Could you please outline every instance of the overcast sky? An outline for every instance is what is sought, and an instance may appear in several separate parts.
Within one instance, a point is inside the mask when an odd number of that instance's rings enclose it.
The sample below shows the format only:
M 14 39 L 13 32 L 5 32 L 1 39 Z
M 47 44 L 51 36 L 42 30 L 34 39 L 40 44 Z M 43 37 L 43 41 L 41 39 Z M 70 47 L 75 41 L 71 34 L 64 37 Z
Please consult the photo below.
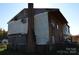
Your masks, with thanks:
M 41 3 L 43 4 L 37 3 L 35 3 L 34 6 L 36 8 L 59 8 L 61 12 L 65 17 L 69 23 L 71 35 L 72 33 L 74 35 L 79 34 L 79 4 L 75 3 L 74 5 L 73 3 L 69 4 L 68 3 L 66 4 L 62 3 L 64 4 L 55 4 L 51 3 L 49 4 L 45 4 Z M 27 8 L 27 4 L 25 3 L 20 4 L 22 3 L 15 4 L 13 3 L 0 3 L 0 28 L 2 28 L 6 30 L 8 30 L 8 26 L 7 22 L 11 19 L 17 14 L 24 8 Z

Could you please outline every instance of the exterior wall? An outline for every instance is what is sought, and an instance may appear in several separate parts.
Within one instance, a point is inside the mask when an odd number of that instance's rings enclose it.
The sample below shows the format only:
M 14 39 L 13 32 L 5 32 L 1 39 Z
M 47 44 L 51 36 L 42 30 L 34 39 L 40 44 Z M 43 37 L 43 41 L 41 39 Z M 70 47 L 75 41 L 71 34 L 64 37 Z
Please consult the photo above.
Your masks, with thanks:
M 8 38 L 9 44 L 12 49 L 23 49 L 27 48 L 27 37 L 26 36 L 28 35 L 24 34 L 12 34 L 14 35 L 9 35 Z
M 27 39 L 25 38 L 26 36 L 23 36 L 22 34 L 27 34 L 27 31 L 28 31 L 28 22 L 27 23 L 25 23 L 24 24 L 21 22 L 21 19 L 17 20 L 17 21 L 11 21 L 10 23 L 8 23 L 8 34 L 9 35 L 8 38 L 9 38 L 9 42 L 11 45 L 14 45 L 14 47 L 18 47 L 19 45 L 25 45 L 26 42 L 28 41 L 25 41 Z M 34 16 L 34 30 L 35 30 L 35 36 L 36 36 L 36 45 L 46 45 L 48 43 L 48 40 L 49 40 L 48 13 L 46 12 L 45 13 L 40 13 L 40 14 Z M 21 33 L 21 37 L 19 37 L 19 33 Z M 26 20 L 28 20 L 27 18 Z M 13 34 L 15 34 L 13 35 Z M 23 42 L 25 42 L 23 43 Z M 18 45 L 18 46 L 17 45 Z
M 51 33 L 50 31 L 51 35 L 51 38 L 52 40 L 51 39 L 52 43 L 53 44 L 61 43 L 63 39 L 63 38 L 62 34 L 63 36 L 62 31 L 62 25 L 55 21 L 55 19 L 51 19 L 54 20 L 54 26 L 51 24 L 50 28 L 51 26 Z M 52 20 L 51 23 L 53 22 Z
M 49 19 L 49 35 L 50 39 L 49 43 L 51 44 L 55 44 L 56 43 L 55 40 L 56 42 L 55 37 L 55 23 L 53 18 L 51 22 L 50 17 Z
M 17 49 L 21 50 L 22 49 L 26 49 L 27 47 L 27 39 L 26 35 L 27 37 L 28 25 L 28 19 L 26 17 L 26 23 L 22 23 L 21 20 L 23 19 L 15 20 L 17 21 L 12 21 L 8 23 L 8 38 L 9 44 L 12 49 Z
M 43 12 L 45 13 L 41 13 L 37 15 L 35 15 L 34 24 L 35 28 L 34 26 L 35 30 L 36 40 L 36 44 L 39 45 L 46 45 L 48 43 L 49 37 L 49 32 L 48 19 L 48 12 Z
M 26 17 L 26 23 L 22 23 L 21 20 L 23 19 L 16 20 L 18 21 L 12 21 L 9 23 L 8 24 L 8 35 L 20 33 L 25 34 L 27 34 L 28 28 L 28 19 Z
M 64 41 L 63 37 L 64 39 L 63 34 L 63 25 L 64 25 L 63 21 L 59 21 L 61 20 L 57 17 L 55 16 L 57 15 L 52 14 L 54 13 L 49 12 L 49 31 L 50 43 L 53 44 L 62 44 Z

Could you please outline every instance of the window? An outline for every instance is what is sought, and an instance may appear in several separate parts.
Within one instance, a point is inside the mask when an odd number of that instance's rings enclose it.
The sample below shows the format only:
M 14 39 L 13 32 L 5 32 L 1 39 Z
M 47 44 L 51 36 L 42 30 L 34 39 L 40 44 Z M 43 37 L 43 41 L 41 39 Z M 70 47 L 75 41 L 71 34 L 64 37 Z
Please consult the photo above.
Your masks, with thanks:
M 56 26 L 54 25 L 56 24 L 52 23 L 51 22 L 52 26 Z
M 53 23 L 52 21 L 51 24 L 54 28 L 55 24 L 54 21 Z
M 14 19 L 14 21 L 18 20 L 16 16 Z
M 54 28 L 55 24 L 55 23 L 53 19 L 51 19 L 51 24 Z
M 18 37 L 21 37 L 21 35 L 18 35 Z
M 69 28 L 67 25 L 65 25 L 63 31 L 64 29 L 64 34 L 69 34 L 70 33 Z
M 53 35 L 52 38 L 52 44 L 55 44 L 55 40 Z
M 21 19 L 22 24 L 23 23 L 26 23 L 27 22 L 26 18 L 25 18 Z
M 65 26 L 64 24 L 64 28 L 63 31 L 64 29 L 64 34 L 66 34 L 67 30 L 66 24 Z
M 57 26 L 57 30 L 59 28 L 58 24 Z

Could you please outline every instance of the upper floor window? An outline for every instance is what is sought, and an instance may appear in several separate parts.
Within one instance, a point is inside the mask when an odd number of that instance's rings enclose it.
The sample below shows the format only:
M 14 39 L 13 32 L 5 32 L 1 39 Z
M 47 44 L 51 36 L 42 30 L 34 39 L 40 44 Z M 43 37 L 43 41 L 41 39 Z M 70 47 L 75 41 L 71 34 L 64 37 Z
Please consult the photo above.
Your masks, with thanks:
M 27 23 L 27 19 L 26 18 L 22 18 L 24 19 L 21 19 L 22 24 L 23 23 Z
M 56 23 L 51 22 L 53 23 L 51 23 L 54 28 L 55 24 Z
M 59 29 L 59 26 L 57 24 L 57 29 Z

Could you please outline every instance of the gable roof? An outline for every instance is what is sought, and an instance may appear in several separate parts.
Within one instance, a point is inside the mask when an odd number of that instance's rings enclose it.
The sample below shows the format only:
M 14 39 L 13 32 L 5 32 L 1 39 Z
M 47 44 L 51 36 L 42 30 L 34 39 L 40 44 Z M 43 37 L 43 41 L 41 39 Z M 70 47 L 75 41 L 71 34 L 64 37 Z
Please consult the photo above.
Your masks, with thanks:
M 62 18 L 64 22 L 65 21 L 67 23 L 68 23 L 64 16 L 62 14 L 59 9 L 55 8 L 33 8 L 34 10 L 34 15 L 39 14 L 45 12 L 54 12 L 56 15 L 56 17 Z M 28 10 L 29 9 L 25 8 L 24 9 L 11 19 L 8 23 L 14 20 L 15 21 L 20 19 L 24 17 L 26 17 L 27 19 L 28 15 Z M 17 20 L 17 18 L 18 18 L 18 19 Z

